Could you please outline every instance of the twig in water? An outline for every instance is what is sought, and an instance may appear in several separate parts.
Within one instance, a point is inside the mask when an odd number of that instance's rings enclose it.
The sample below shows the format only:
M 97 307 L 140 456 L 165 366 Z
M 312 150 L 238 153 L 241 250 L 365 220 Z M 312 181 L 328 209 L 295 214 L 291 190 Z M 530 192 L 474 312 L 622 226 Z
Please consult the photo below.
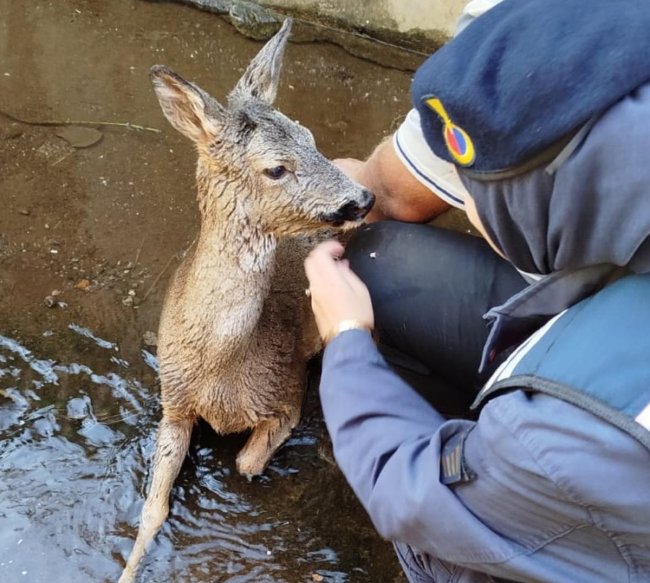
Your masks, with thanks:
M 155 279 L 150 287 L 144 295 L 142 299 L 141 303 L 144 303 L 147 299 L 156 286 L 163 275 L 169 267 L 172 262 L 178 255 L 174 254 L 169 259 L 161 271 Z
M 146 235 L 144 235 L 141 243 L 137 251 L 136 256 L 134 262 L 134 269 L 137 265 L 146 239 Z
M 110 126 L 123 127 L 129 129 L 140 131 L 146 131 L 156 133 L 161 133 L 160 129 L 140 125 L 126 122 L 92 121 L 78 120 L 45 120 L 41 121 L 29 120 L 21 118 L 0 109 L 0 115 L 16 122 L 27 125 L 40 126 Z

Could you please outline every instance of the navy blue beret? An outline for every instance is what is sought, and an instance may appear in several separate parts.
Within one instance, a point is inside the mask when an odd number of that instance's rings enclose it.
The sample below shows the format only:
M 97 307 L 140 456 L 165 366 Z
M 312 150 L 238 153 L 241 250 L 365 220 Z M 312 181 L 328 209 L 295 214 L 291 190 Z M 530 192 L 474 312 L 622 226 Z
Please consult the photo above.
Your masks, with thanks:
M 526 165 L 560 145 L 589 120 L 650 79 L 650 0 L 505 0 L 472 23 L 458 36 L 431 56 L 417 71 L 412 88 L 413 102 L 420 114 L 425 138 L 435 154 L 477 176 L 498 173 Z

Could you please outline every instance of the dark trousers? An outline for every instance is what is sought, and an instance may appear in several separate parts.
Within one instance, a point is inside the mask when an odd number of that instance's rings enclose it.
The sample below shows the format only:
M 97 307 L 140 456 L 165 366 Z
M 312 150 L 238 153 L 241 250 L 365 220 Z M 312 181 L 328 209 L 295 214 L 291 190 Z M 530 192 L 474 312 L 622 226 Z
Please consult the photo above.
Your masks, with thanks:
M 373 304 L 380 347 L 384 355 L 399 373 L 442 413 L 449 415 L 464 415 L 488 372 L 480 377 L 477 372 L 488 329 L 482 316 L 491 307 L 499 305 L 526 286 L 524 279 L 509 263 L 492 251 L 483 239 L 430 226 L 386 221 L 361 227 L 346 246 L 346 255 L 353 269 L 368 286 Z

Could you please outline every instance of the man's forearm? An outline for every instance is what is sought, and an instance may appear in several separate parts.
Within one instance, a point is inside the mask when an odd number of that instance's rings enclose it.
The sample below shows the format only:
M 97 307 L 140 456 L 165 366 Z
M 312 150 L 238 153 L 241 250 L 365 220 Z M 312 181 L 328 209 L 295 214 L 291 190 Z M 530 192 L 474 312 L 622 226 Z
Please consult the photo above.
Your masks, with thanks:
M 409 222 L 427 222 L 449 209 L 450 205 L 441 199 L 414 177 L 397 156 L 391 137 L 380 143 L 368 159 L 362 163 L 351 160 L 339 160 L 336 164 L 358 182 L 370 189 L 376 195 L 376 203 L 366 220 L 370 222 L 387 219 Z

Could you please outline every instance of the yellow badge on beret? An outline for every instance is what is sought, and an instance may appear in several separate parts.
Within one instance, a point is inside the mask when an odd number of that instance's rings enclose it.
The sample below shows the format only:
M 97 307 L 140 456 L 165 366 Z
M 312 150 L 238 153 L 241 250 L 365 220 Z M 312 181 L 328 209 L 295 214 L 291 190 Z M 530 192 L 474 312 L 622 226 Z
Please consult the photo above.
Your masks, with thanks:
M 470 166 L 474 163 L 476 155 L 474 145 L 471 139 L 465 130 L 453 123 L 442 103 L 439 99 L 435 98 L 426 99 L 426 104 L 437 113 L 443 122 L 443 136 L 448 150 L 453 159 L 461 166 Z

